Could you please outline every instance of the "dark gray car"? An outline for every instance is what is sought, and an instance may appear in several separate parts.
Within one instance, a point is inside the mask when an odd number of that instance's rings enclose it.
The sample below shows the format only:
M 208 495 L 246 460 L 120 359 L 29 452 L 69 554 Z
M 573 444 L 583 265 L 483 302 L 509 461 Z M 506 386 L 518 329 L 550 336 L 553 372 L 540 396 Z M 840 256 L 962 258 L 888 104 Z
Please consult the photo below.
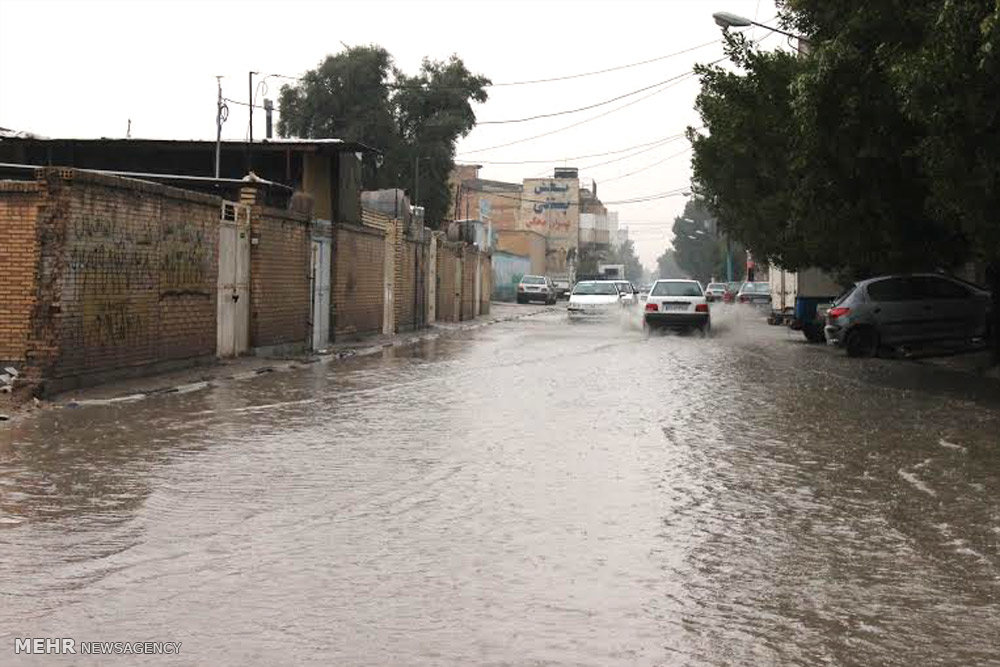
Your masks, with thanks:
M 877 277 L 859 282 L 838 299 L 827 312 L 824 332 L 828 343 L 845 347 L 849 356 L 872 356 L 881 345 L 890 347 L 943 342 L 969 342 L 989 336 L 990 308 L 990 293 L 980 287 L 939 274 L 910 274 Z

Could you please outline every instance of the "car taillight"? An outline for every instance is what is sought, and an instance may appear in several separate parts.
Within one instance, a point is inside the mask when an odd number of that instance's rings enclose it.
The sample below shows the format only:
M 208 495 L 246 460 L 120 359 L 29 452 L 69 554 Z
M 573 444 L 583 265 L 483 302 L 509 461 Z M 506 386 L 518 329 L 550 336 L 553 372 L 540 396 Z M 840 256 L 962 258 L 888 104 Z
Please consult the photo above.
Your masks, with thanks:
M 747 302 L 749 301 L 749 297 L 745 295 L 741 295 L 740 297 L 739 295 L 739 301 L 743 303 Z
M 709 308 L 707 303 L 702 303 L 704 304 L 696 304 L 695 311 L 696 312 L 708 312 Z
M 835 307 L 829 310 L 827 314 L 831 319 L 835 319 L 850 313 L 850 308 L 844 307 Z
M 647 303 L 645 306 L 645 311 L 650 312 L 654 312 L 658 311 L 658 305 L 655 303 Z
M 524 286 L 519 284 L 517 290 L 518 288 L 518 291 L 522 292 L 526 289 L 525 288 Z

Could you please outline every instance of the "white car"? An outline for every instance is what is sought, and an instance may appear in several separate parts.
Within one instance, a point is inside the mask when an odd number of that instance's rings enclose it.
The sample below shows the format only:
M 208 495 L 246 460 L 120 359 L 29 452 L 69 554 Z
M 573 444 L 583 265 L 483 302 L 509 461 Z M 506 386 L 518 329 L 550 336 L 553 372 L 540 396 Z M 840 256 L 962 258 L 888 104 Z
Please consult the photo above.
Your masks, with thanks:
M 711 331 L 711 321 L 708 303 L 701 285 L 697 280 L 656 280 L 647 297 L 643 314 L 643 324 L 645 329 L 659 328 L 684 329 L 699 329 L 704 335 Z
M 574 287 L 570 295 L 567 311 L 571 319 L 577 319 L 601 317 L 607 317 L 620 312 L 623 305 L 620 291 L 615 281 L 580 281 Z

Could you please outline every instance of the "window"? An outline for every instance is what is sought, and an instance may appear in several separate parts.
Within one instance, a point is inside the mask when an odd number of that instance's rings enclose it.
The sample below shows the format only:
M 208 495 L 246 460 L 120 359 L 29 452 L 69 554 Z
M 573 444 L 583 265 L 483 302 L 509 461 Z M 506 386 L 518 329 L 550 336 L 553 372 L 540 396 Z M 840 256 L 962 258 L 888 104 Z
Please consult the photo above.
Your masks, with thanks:
M 619 292 L 617 286 L 613 283 L 581 282 L 574 287 L 573 292 L 574 295 L 612 295 L 617 296 Z
M 521 282 L 525 284 L 545 284 L 546 280 L 544 277 L 538 276 L 523 276 Z
M 695 297 L 704 296 L 698 283 L 689 281 L 672 281 L 670 282 L 662 281 L 656 283 L 650 293 L 651 296 Z
M 913 299 L 913 292 L 912 287 L 908 280 L 901 278 L 888 278 L 890 279 L 881 280 L 868 285 L 867 292 L 870 299 L 877 302 L 894 301 L 904 301 Z
M 927 276 L 917 276 L 910 279 L 913 286 L 913 289 L 918 298 L 937 299 L 964 299 L 969 298 L 970 294 L 968 290 L 964 287 L 947 279 Z

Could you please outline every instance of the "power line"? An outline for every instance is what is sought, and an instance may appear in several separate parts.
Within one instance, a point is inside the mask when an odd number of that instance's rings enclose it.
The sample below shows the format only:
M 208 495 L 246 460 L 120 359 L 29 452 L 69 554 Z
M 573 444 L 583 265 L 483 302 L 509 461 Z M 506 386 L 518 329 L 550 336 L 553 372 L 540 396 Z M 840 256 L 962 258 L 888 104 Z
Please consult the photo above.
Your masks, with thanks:
M 475 162 L 481 165 L 516 165 L 539 164 L 549 164 L 576 160 L 617 154 L 630 151 L 636 149 L 665 143 L 669 140 L 683 135 L 672 135 L 648 142 L 638 144 L 624 148 L 598 153 L 568 157 L 563 157 L 544 159 L 508 161 L 475 160 Z
M 553 82 L 573 79 L 602 74 L 660 61 L 697 50 L 714 44 L 718 44 L 718 40 L 713 40 L 708 42 L 669 54 L 637 62 L 585 73 L 541 79 L 500 83 L 491 84 L 494 87 L 528 85 Z
M 600 182 L 604 184 L 632 176 L 645 171 L 679 156 L 686 154 L 692 150 L 690 146 L 683 150 L 670 155 L 655 162 L 625 174 L 609 178 L 604 179 Z
M 690 74 L 690 70 L 678 75 L 624 94 L 596 103 L 577 108 L 542 114 L 521 118 L 490 121 L 477 121 L 476 125 L 492 125 L 520 123 L 547 118 L 576 113 L 592 109 L 609 104 L 664 85 L 682 78 Z
M 492 83 L 488 84 L 484 87 L 506 87 L 556 82 L 581 78 L 603 74 L 657 62 L 695 51 L 718 43 L 718 39 L 707 42 L 671 53 L 649 59 L 598 70 L 540 79 Z M 305 76 L 296 76 L 274 73 L 269 73 L 268 76 L 295 81 L 305 81 Z M 402 89 L 407 88 L 418 88 L 423 86 L 417 85 L 389 84 L 390 88 Z
M 468 155 L 506 147 L 553 135 L 593 121 L 621 110 L 657 95 L 690 78 L 694 74 L 693 70 L 684 75 L 684 77 L 629 102 L 586 119 L 543 133 L 492 146 L 462 152 L 458 155 Z M 715 64 L 722 62 L 723 58 L 709 64 Z
M 638 155 L 646 153 L 656 149 L 664 145 L 685 137 L 687 133 L 680 133 L 673 136 L 670 140 L 666 141 L 661 144 L 637 151 L 621 157 L 586 166 L 579 168 L 582 170 L 588 170 L 629 159 Z

